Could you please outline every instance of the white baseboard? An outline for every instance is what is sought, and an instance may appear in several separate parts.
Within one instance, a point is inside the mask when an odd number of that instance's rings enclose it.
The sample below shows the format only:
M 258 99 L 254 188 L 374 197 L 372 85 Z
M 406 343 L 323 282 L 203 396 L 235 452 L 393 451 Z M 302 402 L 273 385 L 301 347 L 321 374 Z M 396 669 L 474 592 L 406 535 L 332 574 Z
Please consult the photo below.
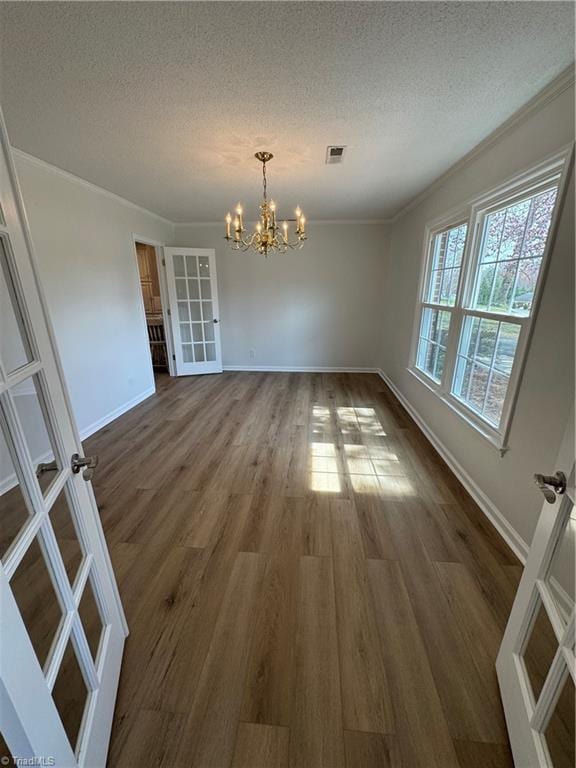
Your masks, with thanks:
M 367 367 L 342 367 L 304 366 L 285 366 L 263 365 L 254 366 L 244 365 L 223 365 L 223 371 L 254 372 L 302 372 L 313 373 L 330 372 L 371 373 L 378 373 L 378 369 Z
M 88 426 L 80 430 L 80 434 L 81 440 L 84 440 L 128 411 L 155 393 L 155 387 L 153 386 L 138 395 L 129 401 L 120 406 Z
M 511 525 L 502 513 L 476 483 L 453 455 L 433 432 L 418 412 L 383 371 L 379 369 L 378 373 L 383 380 L 414 420 L 418 426 L 468 492 L 522 563 L 526 561 L 529 547 L 520 535 Z

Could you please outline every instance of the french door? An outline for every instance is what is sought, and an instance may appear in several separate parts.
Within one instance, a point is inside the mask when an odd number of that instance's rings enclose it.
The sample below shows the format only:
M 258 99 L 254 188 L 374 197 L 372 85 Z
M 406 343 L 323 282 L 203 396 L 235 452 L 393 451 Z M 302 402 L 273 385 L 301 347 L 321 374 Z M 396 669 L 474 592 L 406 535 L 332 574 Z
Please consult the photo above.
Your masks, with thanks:
M 164 247 L 164 253 L 169 299 L 171 324 L 174 343 L 175 366 L 177 375 L 187 375 L 222 372 L 222 362 L 218 304 L 217 281 L 214 249 L 204 249 Z
M 555 466 L 559 472 L 549 476 L 535 476 L 546 497 L 534 535 L 528 558 L 497 659 L 497 671 L 513 754 L 516 768 L 571 768 L 575 765 L 574 746 L 574 704 L 576 669 L 575 653 L 574 562 L 576 523 L 574 516 L 574 435 L 573 414 L 567 421 L 568 428 Z
M 94 499 L 77 430 L 44 301 L 3 119 L 0 111 L 0 734 L 0 765 L 52 765 L 68 768 L 79 766 L 102 768 L 105 764 L 125 635 L 127 629 Z

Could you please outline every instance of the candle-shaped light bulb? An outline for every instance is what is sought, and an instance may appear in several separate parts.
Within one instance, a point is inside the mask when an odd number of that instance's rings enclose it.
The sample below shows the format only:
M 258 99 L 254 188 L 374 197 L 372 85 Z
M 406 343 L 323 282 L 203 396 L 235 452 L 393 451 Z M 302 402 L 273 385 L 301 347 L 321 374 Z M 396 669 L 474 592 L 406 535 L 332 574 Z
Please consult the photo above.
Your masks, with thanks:
M 232 219 L 231 215 L 228 211 L 225 218 L 226 226 L 226 238 L 230 238 L 230 227 Z
M 256 229 L 258 233 L 261 233 L 262 229 L 262 225 L 259 221 L 256 225 Z
M 304 234 L 305 230 L 305 224 L 306 220 L 304 215 L 301 215 L 300 220 L 300 230 L 301 234 Z
M 243 229 L 243 220 L 242 216 L 243 212 L 242 206 L 239 202 L 236 208 L 236 212 L 238 219 L 239 223 L 239 227 L 242 232 Z
M 237 216 L 234 220 L 235 238 L 237 242 L 240 238 L 240 222 L 238 217 Z
M 288 236 L 288 223 L 285 221 L 284 220 L 282 227 L 283 227 L 283 231 L 284 241 L 287 242 Z
M 272 200 L 271 199 L 270 206 L 270 210 L 273 212 L 277 211 L 276 210 L 276 205 L 274 201 Z
M 298 206 L 295 211 L 296 218 L 299 219 L 302 213 L 302 212 L 299 206 Z

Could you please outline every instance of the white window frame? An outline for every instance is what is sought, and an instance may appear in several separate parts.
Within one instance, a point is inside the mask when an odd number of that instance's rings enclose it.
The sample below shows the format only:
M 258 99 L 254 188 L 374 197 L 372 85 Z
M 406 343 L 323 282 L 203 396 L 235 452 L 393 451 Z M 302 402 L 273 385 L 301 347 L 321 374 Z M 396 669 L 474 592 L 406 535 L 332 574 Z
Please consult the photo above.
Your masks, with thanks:
M 511 424 L 530 343 L 549 264 L 549 258 L 556 236 L 573 159 L 573 143 L 552 156 L 485 193 L 474 198 L 465 205 L 426 226 L 422 262 L 414 320 L 408 371 L 475 429 L 503 454 L 507 451 Z M 559 187 L 529 317 L 518 316 L 469 308 L 473 298 L 477 267 L 481 252 L 484 220 L 489 213 L 533 192 L 542 191 L 553 185 Z M 512 322 L 520 326 L 519 338 L 499 425 L 495 427 L 482 417 L 452 392 L 456 373 L 457 354 L 464 320 L 468 315 L 505 322 Z M 466 239 L 459 278 L 458 289 L 454 306 L 439 305 L 423 300 L 431 265 L 433 237 L 465 223 L 467 227 Z M 422 313 L 425 307 L 449 312 L 451 316 L 444 367 L 440 383 L 416 366 Z

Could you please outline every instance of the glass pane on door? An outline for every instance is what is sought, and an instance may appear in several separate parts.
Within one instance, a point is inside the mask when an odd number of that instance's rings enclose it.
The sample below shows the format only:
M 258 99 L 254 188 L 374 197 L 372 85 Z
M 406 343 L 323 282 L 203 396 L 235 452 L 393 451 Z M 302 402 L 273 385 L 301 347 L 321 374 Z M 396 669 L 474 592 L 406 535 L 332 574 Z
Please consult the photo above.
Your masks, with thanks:
M 189 323 L 180 323 L 181 342 L 186 343 L 191 342 L 192 338 L 191 336 L 190 325 Z
M 201 280 L 201 288 L 202 300 L 211 300 L 212 296 L 211 295 L 211 285 L 210 280 Z
M 575 602 L 574 587 L 574 575 L 576 571 L 575 553 L 576 545 L 576 519 L 570 515 L 567 520 L 565 530 L 552 559 L 549 571 L 545 580 L 557 607 L 561 619 L 566 623 L 567 618 L 574 606 Z
M 205 340 L 208 342 L 214 341 L 214 327 L 213 323 L 209 322 L 204 322 L 204 332 Z
M 96 664 L 101 635 L 104 628 L 104 623 L 91 578 L 89 578 L 84 589 L 79 606 L 79 614 L 81 621 L 92 655 L 93 660 Z
M 174 273 L 176 277 L 185 277 L 185 272 L 184 257 L 179 254 L 174 254 L 173 259 Z
M 71 509 L 64 488 L 51 508 L 49 515 L 58 545 L 68 576 L 72 587 L 83 559 L 83 553 L 74 523 Z
M 190 363 L 194 362 L 194 360 L 192 348 L 192 344 L 182 344 L 182 351 L 183 361 L 186 363 Z
M 45 494 L 61 467 L 56 454 L 55 443 L 50 431 L 46 414 L 46 408 L 39 378 L 34 375 L 10 389 L 12 398 L 23 432 L 40 487 Z
M 198 257 L 198 262 L 199 274 L 201 278 L 210 278 L 210 273 L 209 258 L 204 256 L 200 256 L 202 257 Z
M 188 277 L 195 277 L 198 275 L 197 262 L 197 256 L 188 254 L 186 256 L 186 269 Z
M 44 666 L 50 649 L 62 617 L 62 610 L 57 597 L 40 544 L 36 537 L 25 554 L 10 582 L 11 588 L 40 664 Z
M 213 318 L 212 301 L 208 302 L 204 301 L 202 304 L 202 308 L 203 318 L 204 322 L 213 322 Z
M 76 750 L 83 715 L 88 696 L 88 690 L 82 674 L 71 639 L 69 640 L 54 687 L 52 695 L 67 735 L 73 750 Z
M 551 718 L 545 731 L 545 737 L 554 768 L 572 768 L 576 765 L 575 750 L 575 685 L 569 673 Z
M 11 453 L 8 447 L 7 437 L 0 426 L 0 559 L 4 556 L 22 528 L 31 515 L 31 511 L 26 503 L 15 468 Z
M 0 359 L 7 374 L 11 373 L 32 361 L 32 353 L 22 315 L 17 303 L 15 287 L 9 268 L 8 257 L 9 242 L 6 236 L 0 236 Z
M 558 647 L 558 642 L 546 610 L 540 598 L 538 598 L 537 614 L 524 649 L 523 658 L 529 682 L 534 696 L 536 702 L 542 690 L 547 675 Z

